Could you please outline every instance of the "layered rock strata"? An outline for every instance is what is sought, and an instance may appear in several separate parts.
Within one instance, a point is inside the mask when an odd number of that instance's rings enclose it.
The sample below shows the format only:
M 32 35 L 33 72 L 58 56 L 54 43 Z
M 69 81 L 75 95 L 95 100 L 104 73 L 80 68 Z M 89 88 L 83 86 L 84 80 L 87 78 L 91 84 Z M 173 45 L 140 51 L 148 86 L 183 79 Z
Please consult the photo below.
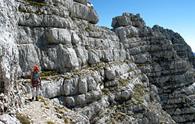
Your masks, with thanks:
M 11 34 L 11 36 L 3 35 L 6 39 L 1 43 L 6 43 L 5 41 L 10 41 L 11 52 L 4 54 L 0 62 L 1 80 L 5 82 L 5 75 L 16 74 L 17 63 L 19 63 L 19 76 L 27 78 L 34 64 L 38 64 L 41 67 L 43 78 L 42 82 L 43 86 L 41 92 L 43 96 L 51 99 L 56 104 L 61 104 L 73 110 L 73 114 L 78 119 L 74 121 L 79 124 L 79 117 L 87 123 L 95 123 L 99 124 L 106 123 L 122 123 L 145 124 L 170 123 L 192 123 L 194 120 L 193 96 L 194 96 L 193 58 L 191 50 L 179 34 L 158 26 L 151 28 L 147 27 L 143 19 L 138 15 L 126 13 L 113 19 L 112 25 L 114 29 L 111 30 L 105 27 L 100 27 L 95 24 L 99 21 L 96 11 L 90 6 L 87 0 L 50 0 L 44 1 L 24 0 L 20 0 L 15 3 L 14 1 L 6 2 L 8 6 L 0 10 L 4 14 L 1 19 L 6 23 L 10 23 L 11 27 L 1 28 L 6 32 Z M 7 76 L 9 86 L 14 87 L 16 84 L 17 95 L 21 102 L 27 102 L 27 97 L 31 91 L 30 82 L 22 80 L 17 83 L 13 83 L 13 78 Z M 14 16 L 11 21 L 6 19 L 8 13 L 12 18 L 12 14 L 6 11 L 15 12 L 17 11 L 8 7 L 17 7 L 15 4 L 18 4 L 17 15 L 18 19 Z M 13 88 L 9 89 L 1 86 L 1 93 L 5 90 L 11 91 Z M 5 71 L 4 67 L 10 68 Z M 38 101 L 36 105 L 41 105 Z M 2 65 L 7 63 L 7 66 Z M 47 75 L 48 71 L 51 74 Z M 1 4 L 5 6 L 3 2 Z
M 193 113 L 194 113 L 193 102 L 194 101 L 192 97 L 194 94 L 190 89 L 189 93 L 189 87 L 192 88 L 194 81 L 193 56 L 191 49 L 185 42 L 179 34 L 167 29 L 165 29 L 159 26 L 155 26 L 152 28 L 147 27 L 144 22 L 139 15 L 134 15 L 125 13 L 121 16 L 113 18 L 113 24 L 114 30 L 119 36 L 120 40 L 124 45 L 126 50 L 130 55 L 134 56 L 135 62 L 140 70 L 147 75 L 149 79 L 150 85 L 156 85 L 158 93 L 160 97 L 159 101 L 162 105 L 164 109 L 168 112 L 177 123 L 190 123 L 194 122 L 194 118 Z M 123 21 L 119 19 L 124 18 Z
M 55 80 L 47 81 L 43 81 L 43 85 L 42 94 L 46 97 L 65 105 L 70 108 L 77 108 L 76 111 L 87 116 L 91 122 L 97 122 L 106 123 L 106 121 L 111 121 L 112 119 L 118 122 L 122 121 L 127 122 L 129 118 L 133 118 L 132 122 L 139 123 L 143 123 L 146 119 L 148 123 L 152 122 L 156 123 L 165 121 L 155 112 L 151 112 L 156 118 L 151 118 L 146 115 L 150 109 L 149 103 L 158 104 L 150 100 L 148 84 L 149 86 L 148 78 L 139 70 L 134 62 L 133 58 L 125 49 L 123 44 L 115 33 L 108 29 L 94 25 L 99 20 L 94 9 L 86 4 L 87 1 L 70 1 L 49 1 L 44 3 L 33 5 L 28 2 L 20 1 L 19 12 L 20 17 L 19 22 L 18 46 L 20 59 L 20 66 L 23 74 L 31 69 L 34 64 L 39 64 L 43 71 L 56 71 L 62 74 Z M 107 115 L 109 115 L 108 119 L 100 118 L 92 119 L 99 113 L 104 113 L 106 108 L 112 110 L 113 106 L 117 108 Z M 161 109 L 157 111 L 163 115 L 169 122 L 174 122 L 167 113 Z M 118 113 L 126 113 L 122 120 L 116 118 Z M 126 105 L 125 101 L 129 101 L 125 110 L 121 110 L 120 103 Z M 137 94 L 139 98 L 132 98 L 133 94 Z M 133 114 L 137 117 L 135 118 L 130 114 Z M 110 116 L 115 113 L 114 117 Z M 144 94 L 140 91 L 143 90 Z

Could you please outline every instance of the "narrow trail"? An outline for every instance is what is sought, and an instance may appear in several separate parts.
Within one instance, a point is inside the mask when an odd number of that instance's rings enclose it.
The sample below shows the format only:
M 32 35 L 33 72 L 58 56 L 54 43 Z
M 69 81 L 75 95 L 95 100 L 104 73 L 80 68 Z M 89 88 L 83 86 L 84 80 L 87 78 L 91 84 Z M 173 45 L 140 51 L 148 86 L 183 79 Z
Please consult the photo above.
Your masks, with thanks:
M 40 101 L 34 101 L 30 102 L 25 105 L 24 106 L 19 112 L 19 116 L 21 116 L 25 115 L 26 119 L 28 119 L 31 123 L 36 124 L 53 124 L 51 123 L 60 124 L 64 124 L 65 122 L 65 118 L 63 116 L 64 113 L 69 111 L 63 107 L 58 106 L 56 105 L 52 102 L 46 99 L 41 97 L 39 100 Z
M 32 96 L 30 91 L 25 91 L 29 93 L 21 94 L 20 93 L 20 98 L 23 98 L 23 101 L 25 101 L 22 105 L 22 107 L 18 110 L 17 114 L 16 114 L 20 121 L 24 121 L 28 123 L 37 124 L 71 124 L 72 122 L 70 118 L 72 116 L 66 113 L 73 113 L 72 111 L 61 105 L 56 103 L 49 99 L 45 98 L 41 96 L 38 97 L 38 101 L 32 101 L 30 100 Z M 31 90 L 31 88 L 29 84 L 27 84 L 29 89 L 27 90 Z M 28 80 L 23 80 L 23 84 L 25 81 L 28 82 L 30 81 Z M 24 89 L 26 90 L 24 87 L 23 91 Z

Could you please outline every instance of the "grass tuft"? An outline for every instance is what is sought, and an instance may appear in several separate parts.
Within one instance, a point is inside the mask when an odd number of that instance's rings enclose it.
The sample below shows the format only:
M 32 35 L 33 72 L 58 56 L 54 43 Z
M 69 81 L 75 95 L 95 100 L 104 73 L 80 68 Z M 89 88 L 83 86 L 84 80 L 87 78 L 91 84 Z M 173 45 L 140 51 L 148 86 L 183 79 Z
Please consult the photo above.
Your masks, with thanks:
M 48 106 L 49 105 L 48 101 L 45 101 L 47 100 L 43 97 L 42 96 L 38 96 L 38 101 L 43 102 L 45 106 Z
M 43 2 L 38 2 L 31 0 L 24 0 L 27 1 L 30 5 L 35 6 L 42 7 L 47 5 L 47 3 Z
M 55 124 L 55 123 L 51 121 L 47 121 L 47 124 Z
M 120 85 L 123 86 L 127 86 L 129 84 L 129 80 L 127 79 L 120 79 L 119 82 Z
M 30 124 L 31 123 L 29 118 L 25 115 L 20 113 L 16 113 L 16 117 L 20 122 L 22 124 Z
M 133 90 L 135 92 L 133 93 L 132 100 L 134 104 L 142 104 L 144 102 L 144 98 L 145 90 L 143 85 L 139 84 L 135 85 L 135 86 Z
M 64 124 L 73 124 L 72 120 L 69 118 L 65 117 L 64 120 Z

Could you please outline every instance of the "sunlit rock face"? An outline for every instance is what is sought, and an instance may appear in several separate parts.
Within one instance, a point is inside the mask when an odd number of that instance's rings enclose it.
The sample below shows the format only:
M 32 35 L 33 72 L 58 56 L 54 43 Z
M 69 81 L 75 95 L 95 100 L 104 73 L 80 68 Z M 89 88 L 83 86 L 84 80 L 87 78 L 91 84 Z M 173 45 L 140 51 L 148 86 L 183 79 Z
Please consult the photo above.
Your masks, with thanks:
M 159 26 L 147 27 L 143 19 L 137 14 L 124 13 L 122 16 L 114 17 L 112 22 L 113 30 L 104 27 L 100 27 L 96 25 L 99 20 L 98 16 L 93 6 L 86 0 L 21 0 L 16 2 L 10 0 L 1 2 L 0 15 L 0 34 L 2 34 L 0 38 L 0 45 L 2 46 L 0 50 L 0 76 L 1 85 L 0 89 L 1 93 L 10 93 L 14 86 L 14 94 L 21 93 L 19 98 L 27 99 L 25 94 L 30 94 L 31 90 L 30 83 L 17 81 L 19 86 L 15 88 L 16 83 L 13 83 L 16 77 L 28 77 L 33 66 L 37 64 L 41 67 L 42 73 L 42 83 L 41 94 L 52 101 L 74 110 L 72 112 L 74 116 L 69 117 L 76 123 L 80 121 L 88 123 L 129 123 L 142 124 L 175 123 L 190 123 L 194 121 L 193 95 L 194 93 L 193 56 L 190 48 L 179 34 Z M 36 105 L 41 105 L 37 101 Z
M 14 82 L 17 77 L 18 65 L 19 60 L 18 62 L 19 57 L 18 54 L 18 50 L 16 42 L 17 32 L 17 18 L 16 11 L 17 5 L 14 0 L 1 0 L 0 3 L 0 91 L 1 95 L 0 106 L 1 112 L 4 111 L 9 111 L 14 105 L 12 104 L 14 95 L 13 93 L 14 91 L 13 87 L 15 86 Z
M 187 105 L 188 102 L 193 103 L 194 99 L 193 97 L 194 93 L 192 90 L 194 81 L 194 71 L 193 66 L 194 62 L 194 57 L 190 47 L 186 44 L 182 37 L 177 33 L 176 33 L 171 30 L 165 29 L 157 25 L 152 28 L 147 27 L 139 15 L 134 15 L 125 13 L 121 16 L 113 18 L 113 24 L 114 30 L 118 35 L 121 41 L 124 45 L 127 52 L 134 57 L 135 61 L 134 61 L 138 67 L 143 73 L 147 75 L 149 79 L 149 83 L 156 86 L 158 93 L 160 97 L 160 101 L 159 101 L 162 105 L 163 109 L 167 111 L 177 123 L 188 123 L 194 122 L 194 118 L 193 114 L 194 112 L 193 104 Z

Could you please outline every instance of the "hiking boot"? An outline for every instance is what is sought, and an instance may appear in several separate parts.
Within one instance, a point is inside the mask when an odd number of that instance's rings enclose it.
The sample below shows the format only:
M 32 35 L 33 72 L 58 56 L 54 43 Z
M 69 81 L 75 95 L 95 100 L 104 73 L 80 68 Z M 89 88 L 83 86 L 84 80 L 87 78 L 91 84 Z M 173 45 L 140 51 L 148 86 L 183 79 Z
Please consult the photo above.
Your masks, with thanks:
M 31 100 L 30 98 L 31 103 L 34 99 L 34 98 L 33 96 Z
M 36 95 L 36 101 L 38 101 L 38 97 Z

